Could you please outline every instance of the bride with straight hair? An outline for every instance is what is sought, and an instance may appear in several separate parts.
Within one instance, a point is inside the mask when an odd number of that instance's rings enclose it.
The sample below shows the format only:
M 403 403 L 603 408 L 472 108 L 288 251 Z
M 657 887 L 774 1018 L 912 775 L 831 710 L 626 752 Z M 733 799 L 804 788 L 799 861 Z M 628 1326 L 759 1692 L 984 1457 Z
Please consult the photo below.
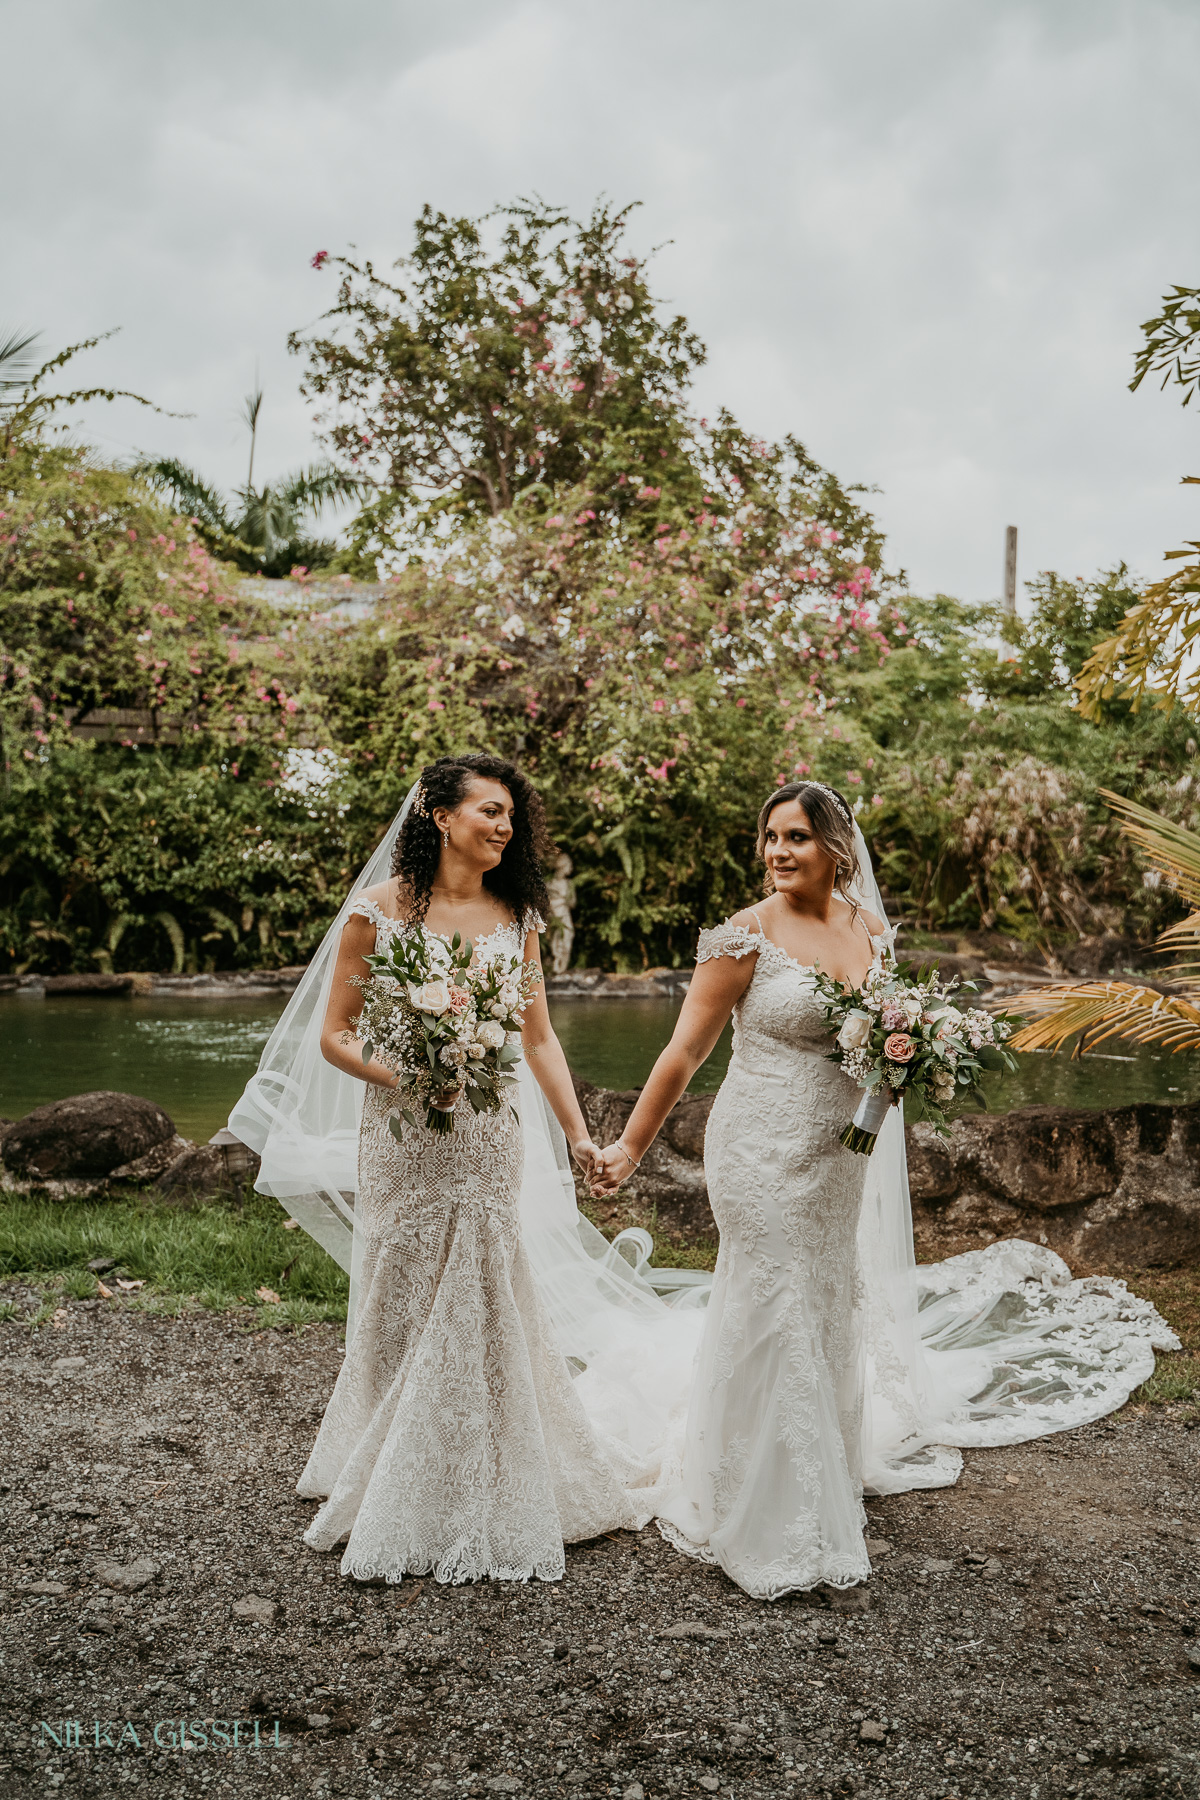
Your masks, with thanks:
M 349 1042 L 367 955 L 407 932 L 470 938 L 477 960 L 496 950 L 538 963 L 550 845 L 538 794 L 511 762 L 470 753 L 426 767 L 345 901 L 266 1046 L 229 1126 L 262 1157 L 257 1181 L 350 1272 L 346 1357 L 297 1491 L 322 1502 L 304 1537 L 318 1551 L 343 1545 L 342 1572 L 363 1581 L 432 1572 L 438 1580 L 559 1578 L 566 1543 L 657 1518 L 664 1534 L 759 1597 L 867 1578 L 862 1495 L 953 1483 L 964 1446 L 1014 1442 L 1077 1425 L 1114 1409 L 1153 1371 L 1154 1349 L 1179 1347 L 1157 1312 L 1111 1280 L 1077 1281 L 1053 1252 L 1013 1239 L 918 1270 L 914 1260 L 901 1109 L 892 1108 L 869 1160 L 837 1144 L 859 1095 L 835 1064 L 812 980 L 816 966 L 853 985 L 893 949 L 863 836 L 843 795 L 816 783 L 793 783 L 769 795 L 758 821 L 769 898 L 700 936 L 695 974 L 675 1031 L 618 1142 L 601 1153 L 591 1141 L 541 990 L 525 1009 L 516 1117 L 458 1108 L 454 1133 L 389 1132 L 396 1077 Z M 704 1160 L 722 1247 L 712 1280 L 652 1269 L 648 1233 L 630 1228 L 608 1243 L 576 1208 L 571 1154 L 598 1193 L 610 1193 L 633 1171 L 732 1012 L 735 1051 L 709 1121 Z

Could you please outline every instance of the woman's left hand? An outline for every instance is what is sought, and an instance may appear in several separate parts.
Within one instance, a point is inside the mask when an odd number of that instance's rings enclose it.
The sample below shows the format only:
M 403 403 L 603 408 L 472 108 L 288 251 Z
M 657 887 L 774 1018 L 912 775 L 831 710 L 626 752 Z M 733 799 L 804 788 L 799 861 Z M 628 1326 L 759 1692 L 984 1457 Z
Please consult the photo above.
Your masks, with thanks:
M 589 1138 L 583 1138 L 572 1144 L 572 1153 L 585 1178 L 590 1184 L 594 1176 L 596 1168 L 601 1158 L 600 1148 Z

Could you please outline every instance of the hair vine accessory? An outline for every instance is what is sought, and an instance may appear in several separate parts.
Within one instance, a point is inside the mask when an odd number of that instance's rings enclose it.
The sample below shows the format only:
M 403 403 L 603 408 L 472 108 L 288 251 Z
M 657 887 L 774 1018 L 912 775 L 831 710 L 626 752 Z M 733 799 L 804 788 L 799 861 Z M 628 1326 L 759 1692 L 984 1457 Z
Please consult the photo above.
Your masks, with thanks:
M 854 825 L 854 816 L 849 804 L 841 794 L 827 785 L 818 781 L 804 780 L 803 785 L 821 792 L 829 797 L 838 807 L 851 825 Z
M 423 783 L 419 783 L 414 796 L 411 808 L 413 814 L 423 817 L 427 817 L 426 797 Z

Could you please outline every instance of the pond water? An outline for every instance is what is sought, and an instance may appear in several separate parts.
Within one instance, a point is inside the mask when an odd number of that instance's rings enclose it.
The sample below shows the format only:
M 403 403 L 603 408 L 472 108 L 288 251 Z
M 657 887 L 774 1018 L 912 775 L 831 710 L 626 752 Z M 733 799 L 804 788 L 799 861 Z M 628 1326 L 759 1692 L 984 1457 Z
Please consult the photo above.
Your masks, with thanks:
M 176 1000 L 66 996 L 49 1000 L 0 995 L 0 1117 L 17 1118 L 37 1106 L 84 1091 L 106 1089 L 142 1094 L 166 1108 L 184 1137 L 203 1142 L 225 1124 L 229 1109 L 252 1072 L 282 1006 L 281 999 Z M 1073 1063 L 1066 1056 L 1023 1055 L 1019 1071 L 988 1095 L 995 1111 L 1038 1103 L 1103 1109 L 1143 1101 L 1183 1102 L 1200 1099 L 1200 1059 L 1148 1050 L 1128 1052 L 1117 1046 L 1112 1053 Z M 641 1085 L 670 1035 L 681 1002 L 667 999 L 553 1000 L 551 1014 L 572 1067 L 587 1080 L 616 1090 Z M 728 1065 L 730 1030 L 691 1084 L 692 1092 L 715 1092 Z

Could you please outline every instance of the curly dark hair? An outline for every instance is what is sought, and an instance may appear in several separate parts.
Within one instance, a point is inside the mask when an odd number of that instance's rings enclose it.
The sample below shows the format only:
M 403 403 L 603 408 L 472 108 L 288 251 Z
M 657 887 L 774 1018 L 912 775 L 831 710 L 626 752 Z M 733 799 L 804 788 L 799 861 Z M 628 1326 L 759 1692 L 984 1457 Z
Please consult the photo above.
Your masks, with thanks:
M 400 833 L 394 851 L 391 871 L 407 890 L 410 921 L 424 920 L 442 848 L 440 834 L 431 814 L 438 808 L 454 811 L 466 797 L 473 778 L 501 782 L 513 800 L 512 835 L 497 866 L 483 875 L 483 886 L 509 909 L 523 928 L 532 912 L 546 919 L 550 908 L 542 866 L 554 853 L 541 798 L 526 776 L 513 763 L 483 752 L 440 758 L 420 772 L 423 811 L 414 805 Z

